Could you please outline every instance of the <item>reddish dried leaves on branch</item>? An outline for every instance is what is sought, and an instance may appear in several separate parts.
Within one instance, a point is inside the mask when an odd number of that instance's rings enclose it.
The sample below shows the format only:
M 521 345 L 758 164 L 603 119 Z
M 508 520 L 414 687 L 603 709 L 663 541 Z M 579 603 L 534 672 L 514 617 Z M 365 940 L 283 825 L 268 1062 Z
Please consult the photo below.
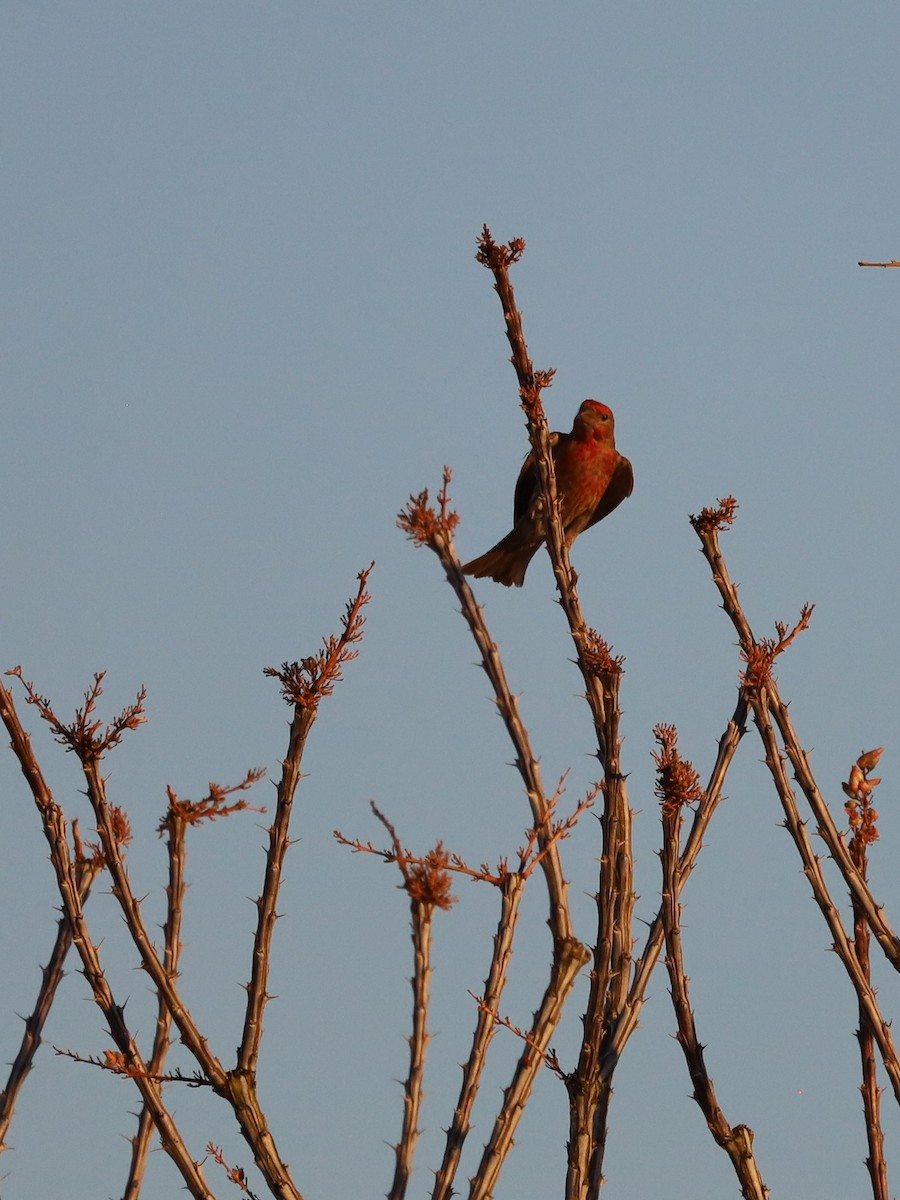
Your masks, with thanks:
M 507 268 L 520 260 L 526 247 L 526 241 L 522 238 L 511 239 L 509 243 L 500 245 L 495 242 L 487 225 L 484 224 L 481 236 L 477 240 L 478 250 L 476 254 L 476 260 L 493 272 Z
M 655 792 L 661 802 L 663 815 L 675 815 L 685 806 L 699 802 L 704 794 L 698 773 L 691 762 L 682 758 L 677 748 L 678 735 L 674 725 L 658 724 L 652 731 L 660 749 L 651 753 L 657 765 L 657 780 Z
M 870 778 L 868 773 L 876 767 L 883 752 L 883 746 L 860 755 L 852 767 L 848 781 L 841 785 L 848 798 L 845 807 L 852 835 L 849 842 L 849 848 L 857 863 L 861 855 L 865 855 L 865 847 L 879 839 L 877 826 L 878 812 L 872 805 L 872 792 L 881 782 L 881 778 Z
M 691 514 L 689 519 L 696 532 L 700 534 L 725 531 L 734 521 L 739 504 L 734 497 L 729 496 L 718 500 L 718 508 L 704 507 L 698 515 Z
M 95 673 L 93 685 L 84 692 L 84 706 L 76 710 L 75 719 L 68 726 L 57 717 L 48 699 L 37 693 L 32 683 L 24 679 L 20 666 L 6 673 L 19 679 L 27 694 L 27 702 L 37 708 L 40 715 L 50 726 L 57 741 L 69 751 L 74 751 L 82 763 L 97 762 L 104 753 L 118 745 L 126 731 L 135 729 L 146 721 L 144 706 L 147 690 L 142 687 L 138 693 L 134 704 L 125 707 L 112 723 L 104 726 L 102 721 L 93 719 L 97 702 L 103 694 L 102 685 L 106 672 Z
M 497 245 L 486 224 L 479 239 L 476 259 L 494 274 L 495 286 L 502 304 L 507 328 L 507 336 L 512 352 L 511 360 L 516 372 L 522 406 L 527 416 L 531 433 L 536 425 L 546 428 L 544 415 L 540 397 L 542 389 L 550 387 L 555 373 L 554 369 L 536 371 L 530 358 L 523 332 L 521 314 L 516 305 L 508 268 L 519 261 L 525 249 L 525 239 L 515 238 L 505 245 Z
M 608 643 L 595 629 L 589 626 L 585 632 L 583 656 L 585 664 L 591 673 L 602 678 L 622 675 L 625 657 L 620 655 L 614 656 Z
M 103 869 L 106 865 L 106 856 L 102 848 L 98 843 L 90 841 L 84 842 L 81 837 L 78 818 L 74 818 L 72 822 L 73 856 L 75 864 L 80 867 Z M 132 840 L 132 831 L 129 819 L 124 810 L 119 805 L 109 804 L 110 821 L 114 841 L 119 851 L 124 851 Z
M 403 875 L 405 889 L 411 900 L 447 911 L 457 902 L 452 892 L 451 876 L 446 870 L 450 857 L 440 840 L 433 850 L 429 851 L 423 860 L 414 863 L 398 857 L 397 861 Z
M 452 476 L 451 469 L 445 465 L 443 473 L 443 483 L 438 495 L 438 509 L 433 508 L 429 503 L 429 492 L 427 488 L 416 496 L 411 496 L 405 508 L 397 515 L 397 526 L 418 546 L 424 545 L 435 550 L 440 542 L 451 540 L 459 521 L 458 513 L 450 509 L 448 489 Z
M 742 681 L 751 687 L 758 688 L 767 685 L 771 679 L 771 672 L 776 658 L 787 649 L 799 633 L 807 629 L 815 606 L 811 604 L 806 604 L 802 607 L 800 618 L 790 631 L 785 623 L 776 622 L 777 638 L 762 638 L 749 649 L 741 651 L 741 657 L 748 664 Z
M 358 574 L 359 586 L 356 596 L 348 602 L 342 619 L 343 631 L 341 635 L 330 635 L 323 639 L 323 649 L 299 662 L 283 663 L 281 669 L 270 667 L 264 668 L 264 674 L 278 679 L 282 685 L 282 694 L 287 703 L 303 708 L 316 708 L 321 699 L 332 694 L 335 684 L 340 681 L 343 666 L 358 656 L 358 651 L 351 648 L 361 640 L 365 621 L 362 610 L 372 597 L 367 589 L 367 581 L 375 563 Z
M 263 814 L 267 811 L 265 807 L 250 806 L 244 798 L 232 804 L 225 803 L 229 796 L 247 790 L 266 775 L 266 768 L 256 768 L 250 770 L 239 784 L 226 787 L 210 781 L 209 792 L 201 801 L 180 800 L 172 788 L 167 786 L 169 809 L 158 825 L 158 834 L 163 837 L 169 829 L 172 821 L 176 820 L 188 825 L 196 826 L 207 820 L 211 821 L 231 815 L 236 812 L 248 810 Z
M 423 857 L 416 856 L 402 846 L 395 827 L 372 801 L 371 808 L 374 814 L 389 833 L 392 845 L 391 850 L 378 850 L 372 844 L 349 840 L 338 831 L 334 831 L 334 836 L 341 844 L 349 846 L 354 852 L 369 853 L 379 856 L 387 863 L 397 863 L 403 879 L 403 887 L 413 901 L 447 911 L 456 903 L 456 897 L 452 895 L 450 871 L 461 869 L 461 860 L 447 851 L 441 841 Z
M 96 842 L 84 842 L 81 837 L 78 817 L 72 819 L 73 858 L 77 868 L 100 871 L 105 866 L 105 856 L 101 847 Z M 121 850 L 131 841 L 132 833 L 129 821 L 124 811 L 116 806 L 112 806 L 113 825 L 117 832 L 118 844 Z
M 398 863 L 404 878 L 404 887 L 413 899 L 431 897 L 430 902 L 443 909 L 449 909 L 457 900 L 450 892 L 449 874 L 457 874 L 501 888 L 511 872 L 506 857 L 493 869 L 485 862 L 477 868 L 470 867 L 460 856 L 445 849 L 442 842 L 424 856 L 418 856 L 402 846 L 391 822 L 371 803 L 372 811 L 390 833 L 392 844 L 391 849 L 379 849 L 373 843 L 349 838 L 336 829 L 333 834 L 339 844 L 347 846 L 355 853 L 367 853 L 381 858 L 387 863 Z M 544 859 L 552 846 L 568 837 L 583 813 L 592 807 L 602 787 L 596 783 L 568 817 L 555 819 L 556 808 L 564 790 L 564 775 L 554 795 L 548 799 L 546 817 L 540 827 L 533 827 L 528 830 L 525 844 L 517 850 L 518 865 L 517 873 L 526 879 Z M 540 836 L 546 832 L 548 836 L 543 848 L 539 848 Z

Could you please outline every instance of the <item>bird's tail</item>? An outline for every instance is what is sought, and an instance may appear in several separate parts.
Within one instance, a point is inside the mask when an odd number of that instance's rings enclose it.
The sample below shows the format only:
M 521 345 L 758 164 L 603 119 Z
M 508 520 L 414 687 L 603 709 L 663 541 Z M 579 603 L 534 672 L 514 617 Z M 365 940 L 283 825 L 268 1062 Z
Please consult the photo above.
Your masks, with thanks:
M 481 556 L 464 565 L 463 572 L 478 578 L 488 577 L 506 587 L 514 586 L 521 587 L 529 564 L 541 543 L 523 543 L 514 530 L 491 549 Z

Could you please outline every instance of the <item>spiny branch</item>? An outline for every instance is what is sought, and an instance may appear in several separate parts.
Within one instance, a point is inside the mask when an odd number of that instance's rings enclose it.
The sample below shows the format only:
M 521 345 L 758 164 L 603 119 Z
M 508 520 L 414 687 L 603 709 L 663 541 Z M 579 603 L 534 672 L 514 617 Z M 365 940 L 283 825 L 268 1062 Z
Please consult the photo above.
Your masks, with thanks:
M 879 945 L 894 968 L 900 972 L 900 939 L 890 926 L 882 906 L 877 904 L 866 882 L 861 877 L 819 789 L 785 703 L 771 669 L 771 642 L 768 650 L 762 648 L 768 643 L 756 639 L 738 598 L 737 588 L 730 578 L 719 544 L 718 532 L 731 524 L 737 504 L 732 497 L 720 502 L 719 510 L 704 509 L 700 516 L 691 518 L 723 603 L 723 607 L 737 632 L 742 657 L 748 664 L 769 659 L 768 669 L 747 674 L 748 698 L 760 723 L 760 705 L 764 696 L 767 711 L 775 720 L 796 781 L 816 820 L 818 833 L 826 845 L 848 888 L 859 904 Z M 806 626 L 802 614 L 796 630 Z M 721 517 L 720 523 L 710 519 L 710 514 Z M 811 608 L 804 606 L 807 623 Z M 787 642 L 782 634 L 784 644 L 775 652 L 779 654 Z
M 11 1067 L 5 1088 L 0 1093 L 0 1153 L 6 1149 L 6 1137 L 22 1087 L 32 1067 L 36 1053 L 42 1042 L 42 1034 L 64 973 L 64 965 L 72 943 L 72 930 L 64 915 L 58 922 L 56 938 L 47 965 L 41 972 L 42 980 L 35 1003 L 29 1016 L 24 1019 L 25 1029 L 19 1049 Z M 103 868 L 103 856 L 95 849 L 90 855 L 86 855 L 78 833 L 76 820 L 73 824 L 73 840 L 75 848 L 75 878 L 80 904 L 84 907 L 96 877 Z
M 449 507 L 448 490 L 452 472 L 445 466 L 437 511 L 430 503 L 427 489 L 412 498 L 398 516 L 397 524 L 416 545 L 428 547 L 437 555 L 461 606 L 462 612 L 481 655 L 481 664 L 494 689 L 494 700 L 516 753 L 515 764 L 525 787 L 534 826 L 542 831 L 539 840 L 541 851 L 547 850 L 540 861 L 547 884 L 550 907 L 549 923 L 556 944 L 574 939 L 568 900 L 568 890 L 563 874 L 557 846 L 552 845 L 547 828 L 548 797 L 544 788 L 538 759 L 532 748 L 529 735 L 522 719 L 518 702 L 509 685 L 499 651 L 489 632 L 483 613 L 462 570 L 453 539 L 457 516 Z
M 677 1039 L 682 1048 L 694 1088 L 693 1097 L 702 1111 L 714 1139 L 728 1154 L 737 1175 L 744 1200 L 766 1200 L 770 1193 L 764 1184 L 753 1153 L 753 1132 L 745 1125 L 731 1126 L 719 1105 L 713 1083 L 706 1068 L 703 1049 L 697 1034 L 683 957 L 680 922 L 681 906 L 678 899 L 681 831 L 684 807 L 701 799 L 698 777 L 689 762 L 682 760 L 677 749 L 677 735 L 673 726 L 659 725 L 654 732 L 661 749 L 654 756 L 658 767 L 657 794 L 660 800 L 663 835 L 661 858 L 663 879 L 662 896 L 662 913 L 667 953 L 666 964 L 678 1028 Z
M 865 1126 L 869 1154 L 866 1160 L 874 1200 L 889 1200 L 887 1165 L 884 1153 L 884 1137 L 881 1119 L 881 1094 L 874 1051 L 875 1033 L 871 1018 L 864 1005 L 858 1003 L 859 1022 L 857 1036 L 861 1060 L 862 1078 L 860 1089 L 863 1099 Z M 845 805 L 851 832 L 848 849 L 862 879 L 866 880 L 868 868 L 868 850 L 878 839 L 878 814 L 872 803 L 872 792 L 882 781 L 869 775 L 879 763 L 883 747 L 861 754 L 851 768 L 848 781 L 841 785 L 848 799 Z M 862 973 L 871 986 L 870 948 L 871 934 L 866 917 L 856 897 L 852 895 L 853 919 L 853 949 Z
M 136 1070 L 135 1082 L 152 1114 L 163 1146 L 173 1160 L 194 1200 L 213 1200 L 199 1167 L 193 1160 L 163 1101 L 159 1084 L 146 1076 L 146 1066 L 124 1019 L 124 1008 L 117 1003 L 101 966 L 99 952 L 89 933 L 78 888 L 76 870 L 69 847 L 65 818 L 43 776 L 17 712 L 11 695 L 0 679 L 0 716 L 10 735 L 14 751 L 30 788 L 41 818 L 67 922 L 82 962 L 84 975 L 105 1018 L 114 1041 L 126 1064 Z M 114 858 L 121 866 L 121 855 L 116 839 L 113 819 L 107 810 L 104 825 L 104 854 L 112 871 Z M 85 755 L 91 755 L 91 745 L 85 745 Z M 89 762 L 96 768 L 96 760 L 89 758 Z

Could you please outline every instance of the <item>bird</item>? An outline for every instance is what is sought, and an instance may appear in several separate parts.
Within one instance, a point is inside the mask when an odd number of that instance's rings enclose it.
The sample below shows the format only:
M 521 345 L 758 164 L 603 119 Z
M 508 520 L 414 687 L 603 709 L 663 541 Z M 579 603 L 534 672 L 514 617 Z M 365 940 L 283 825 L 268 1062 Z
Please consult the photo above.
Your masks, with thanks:
M 633 491 L 633 472 L 631 462 L 615 449 L 614 415 L 608 405 L 588 398 L 580 405 L 570 433 L 550 433 L 551 454 L 554 462 L 559 509 L 567 546 L 583 531 L 609 515 Z M 522 587 L 528 564 L 545 540 L 540 480 L 533 450 L 525 458 L 515 487 L 513 529 L 491 549 L 462 567 L 463 572 L 478 578 L 488 577 L 505 586 Z

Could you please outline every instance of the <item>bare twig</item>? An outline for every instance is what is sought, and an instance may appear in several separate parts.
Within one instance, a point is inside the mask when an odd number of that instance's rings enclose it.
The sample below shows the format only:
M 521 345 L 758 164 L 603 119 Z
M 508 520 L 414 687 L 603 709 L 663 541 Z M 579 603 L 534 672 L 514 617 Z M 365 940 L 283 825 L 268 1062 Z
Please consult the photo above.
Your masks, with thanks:
M 167 1007 L 186 1047 L 198 1062 L 202 1073 L 216 1092 L 230 1104 L 242 1134 L 252 1150 L 256 1164 L 274 1195 L 281 1200 L 303 1200 L 277 1148 L 259 1100 L 255 1070 L 226 1070 L 212 1051 L 180 997 L 174 979 L 170 977 L 147 932 L 140 911 L 140 902 L 135 898 L 121 857 L 113 855 L 108 848 L 111 834 L 110 811 L 99 761 L 90 758 L 83 765 L 89 798 L 92 804 L 114 884 L 113 891 L 119 901 L 132 938 L 141 956 L 142 963 Z
M 179 994 L 174 977 L 170 976 L 148 932 L 141 913 L 141 902 L 134 894 L 124 861 L 116 846 L 114 806 L 109 803 L 106 791 L 106 782 L 101 769 L 102 759 L 87 753 L 82 763 L 88 794 L 93 810 L 112 881 L 112 891 L 121 906 L 131 937 L 141 957 L 142 967 L 150 976 L 178 1028 L 183 1042 L 196 1059 L 203 1073 L 214 1087 L 223 1087 L 227 1072 L 212 1052 Z
M 198 1070 L 189 1075 L 179 1070 L 168 1072 L 154 1072 L 149 1069 L 149 1065 L 141 1065 L 129 1062 L 123 1053 L 107 1049 L 102 1056 L 84 1054 L 53 1045 L 55 1054 L 80 1064 L 94 1067 L 102 1071 L 125 1078 L 150 1080 L 158 1084 L 173 1083 L 181 1083 L 190 1088 L 212 1088 L 210 1083 Z
M 351 839 L 336 829 L 332 834 L 338 843 L 349 848 L 353 852 L 373 855 L 390 864 L 402 862 L 405 867 L 433 868 L 438 865 L 443 872 L 459 874 L 501 888 L 511 872 L 507 859 L 503 858 L 493 869 L 485 862 L 477 868 L 470 867 L 458 854 L 444 850 L 442 841 L 425 856 L 417 856 L 407 848 L 378 848 L 371 841 L 363 842 L 359 839 Z M 593 807 L 600 786 L 595 784 L 569 817 L 553 820 L 558 802 L 564 790 L 561 781 L 556 793 L 548 801 L 547 818 L 544 824 L 549 831 L 549 838 L 542 838 L 543 829 L 533 826 L 526 831 L 526 842 L 517 852 L 518 864 L 515 872 L 528 879 L 555 844 L 568 837 L 583 813 Z M 384 821 L 376 806 L 371 804 L 373 811 Z M 543 849 L 537 847 L 542 840 L 544 844 Z
M 139 692 L 136 704 L 128 707 L 100 733 L 102 722 L 93 719 L 97 700 L 102 694 L 103 673 L 95 675 L 94 684 L 85 694 L 85 708 L 77 710 L 74 721 L 67 726 L 58 718 L 48 700 L 38 694 L 18 668 L 12 673 L 19 678 L 26 690 L 29 702 L 37 707 L 43 719 L 49 724 L 58 740 L 76 753 L 80 760 L 103 849 L 104 859 L 112 880 L 112 890 L 121 906 L 133 941 L 141 956 L 142 965 L 163 997 L 184 1042 L 213 1086 L 221 1086 L 225 1080 L 225 1070 L 211 1051 L 177 992 L 174 981 L 169 977 L 143 922 L 139 901 L 135 898 L 120 850 L 121 811 L 108 802 L 101 764 L 103 755 L 110 747 L 118 744 L 126 730 L 137 728 L 145 719 L 143 712 L 144 691 Z
M 447 1133 L 444 1157 L 435 1178 L 434 1200 L 447 1200 L 453 1193 L 453 1184 L 470 1124 L 471 1111 L 477 1094 L 489 1044 L 495 1033 L 500 997 L 505 986 L 524 883 L 558 842 L 568 836 L 581 814 L 593 805 L 598 788 L 591 789 L 569 817 L 554 819 L 555 810 L 564 791 L 565 775 L 548 803 L 545 825 L 549 830 L 549 837 L 543 837 L 544 830 L 533 827 L 528 830 L 525 844 L 518 850 L 518 868 L 511 871 L 505 858 L 493 870 L 483 863 L 479 869 L 470 868 L 458 855 L 447 852 L 440 843 L 426 856 L 416 856 L 400 844 L 394 829 L 373 803 L 372 808 L 392 836 L 390 848 L 378 849 L 370 842 L 352 840 L 335 830 L 335 839 L 357 853 L 368 853 L 400 866 L 410 896 L 430 897 L 438 907 L 448 907 L 453 902 L 447 876 L 454 872 L 477 881 L 490 883 L 501 891 L 502 903 L 484 995 L 479 1002 L 479 1015 L 468 1060 L 463 1068 L 463 1079 L 453 1119 Z M 427 1039 L 423 1029 L 411 1039 L 411 1060 L 417 1061 L 416 1043 L 423 1046 Z M 407 1180 L 412 1159 L 408 1153 L 399 1178 Z M 410 1095 L 413 1078 L 412 1069 L 406 1091 Z M 399 1158 L 405 1137 L 396 1149 Z M 405 1121 L 404 1130 L 415 1127 Z M 418 983 L 413 979 L 414 992 Z
M 560 1064 L 556 1052 L 551 1049 L 542 1051 L 540 1046 L 535 1042 L 530 1032 L 523 1029 L 487 1003 L 484 997 L 478 996 L 471 992 L 469 993 L 478 1005 L 480 1010 L 491 1018 L 495 1025 L 507 1029 L 522 1041 L 529 1045 L 543 1055 L 544 1065 L 565 1082 L 566 1076 Z
M 230 1166 L 225 1159 L 222 1150 L 210 1141 L 207 1146 L 207 1151 L 224 1170 L 228 1181 L 233 1183 L 251 1200 L 259 1200 L 259 1198 L 250 1188 L 243 1168 Z
M 900 261 L 894 260 L 884 262 L 872 262 L 862 261 L 858 262 L 858 266 L 863 267 L 880 267 L 884 268 L 893 267 L 900 267 Z

